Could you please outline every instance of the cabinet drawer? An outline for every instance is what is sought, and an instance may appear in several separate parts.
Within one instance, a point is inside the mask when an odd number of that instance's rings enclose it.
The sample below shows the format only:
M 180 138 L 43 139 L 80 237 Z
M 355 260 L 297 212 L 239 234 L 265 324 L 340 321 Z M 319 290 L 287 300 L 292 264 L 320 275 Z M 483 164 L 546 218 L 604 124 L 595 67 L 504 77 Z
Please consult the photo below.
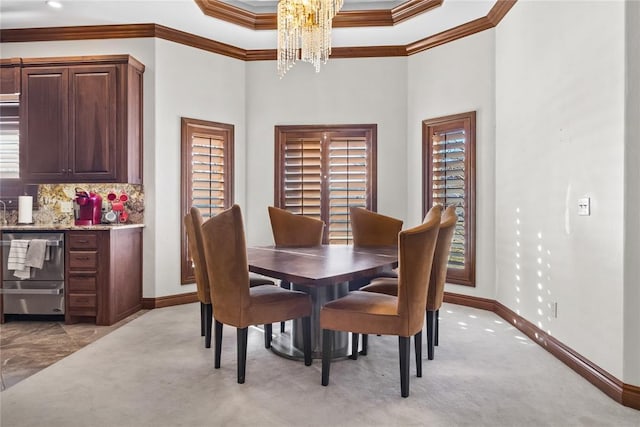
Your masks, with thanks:
M 96 276 L 70 276 L 68 279 L 67 288 L 67 292 L 71 293 L 75 291 L 96 292 Z
M 79 233 L 75 234 L 69 234 L 68 239 L 69 249 L 97 249 L 97 244 L 98 238 L 97 234 L 91 233 Z
M 85 309 L 86 308 L 93 308 L 95 311 L 96 303 L 96 294 L 69 294 L 69 309 L 71 310 L 77 308 Z
M 97 267 L 97 252 L 93 251 L 69 251 L 69 269 L 88 269 L 95 270 Z

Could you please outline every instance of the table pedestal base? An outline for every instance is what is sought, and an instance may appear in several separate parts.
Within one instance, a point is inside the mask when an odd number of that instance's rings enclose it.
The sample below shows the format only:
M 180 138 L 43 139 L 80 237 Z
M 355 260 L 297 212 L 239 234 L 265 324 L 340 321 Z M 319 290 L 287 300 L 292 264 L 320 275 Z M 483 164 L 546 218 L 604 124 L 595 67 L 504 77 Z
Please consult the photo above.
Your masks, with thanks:
M 325 303 L 341 297 L 347 295 L 349 291 L 349 286 L 347 281 L 336 285 L 319 287 L 312 286 L 310 287 L 292 284 L 291 289 L 304 292 L 311 296 L 312 303 L 311 324 L 311 336 L 312 358 L 317 359 L 322 359 L 322 336 L 319 318 L 320 310 Z M 271 345 L 273 351 L 281 356 L 293 359 L 303 359 L 303 352 L 302 319 L 293 319 L 291 331 L 287 331 L 274 339 Z M 334 331 L 332 358 L 342 358 L 348 356 L 349 346 L 349 332 Z

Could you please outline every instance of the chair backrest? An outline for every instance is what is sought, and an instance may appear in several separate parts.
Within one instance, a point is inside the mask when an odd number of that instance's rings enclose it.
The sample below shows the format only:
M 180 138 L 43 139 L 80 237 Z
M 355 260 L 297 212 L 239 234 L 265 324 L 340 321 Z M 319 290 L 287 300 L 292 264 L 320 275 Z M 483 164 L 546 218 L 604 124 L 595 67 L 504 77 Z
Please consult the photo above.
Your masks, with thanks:
M 451 204 L 442 215 L 433 260 L 429 284 L 429 288 L 426 309 L 430 311 L 437 311 L 441 306 L 443 301 L 444 291 L 448 266 L 448 262 L 452 239 L 457 221 L 457 215 L 455 211 L 455 206 Z
M 360 207 L 350 207 L 350 219 L 354 246 L 366 246 L 370 247 L 379 246 L 395 246 L 398 242 L 398 235 L 402 228 L 403 221 L 395 218 L 376 213 Z
M 424 312 L 427 299 L 428 285 L 440 222 L 441 206 L 435 206 L 430 210 L 434 211 L 431 215 L 427 215 L 426 221 L 417 226 L 399 233 L 399 244 L 398 248 L 399 264 L 398 287 L 398 315 L 404 320 L 406 327 L 405 336 L 409 337 L 414 335 L 422 329 L 424 322 Z
M 216 320 L 229 325 L 239 327 L 243 324 L 243 317 L 247 312 L 250 303 L 249 294 L 249 277 L 245 237 L 241 209 L 237 204 L 207 220 L 202 226 L 204 252 L 208 270 L 208 276 L 211 289 L 211 297 Z
M 189 249 L 193 263 L 197 289 L 197 293 L 199 301 L 206 304 L 211 302 L 209 282 L 206 263 L 204 257 L 204 252 L 202 240 L 202 233 L 201 229 L 202 223 L 202 216 L 197 208 L 192 207 L 189 212 L 185 215 L 184 220 L 188 241 Z
M 268 208 L 275 245 L 282 247 L 302 247 L 317 246 L 322 244 L 324 225 L 324 221 L 310 217 L 291 213 L 285 210 L 270 206 Z

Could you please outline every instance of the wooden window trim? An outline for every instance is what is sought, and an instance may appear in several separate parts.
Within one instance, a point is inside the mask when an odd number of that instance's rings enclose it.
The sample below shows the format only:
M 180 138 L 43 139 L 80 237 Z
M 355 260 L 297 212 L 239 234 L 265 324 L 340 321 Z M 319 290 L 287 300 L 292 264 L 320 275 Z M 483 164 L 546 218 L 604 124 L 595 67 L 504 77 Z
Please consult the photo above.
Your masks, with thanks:
M 476 208 L 475 204 L 476 194 L 475 172 L 476 166 L 476 111 L 469 112 L 425 120 L 422 122 L 423 174 L 423 216 L 432 205 L 432 136 L 435 129 L 442 130 L 459 128 L 462 123 L 467 135 L 465 146 L 465 202 L 466 206 L 465 213 L 465 269 L 455 269 L 449 268 L 447 272 L 447 282 L 457 284 L 475 287 L 476 255 Z
M 181 213 L 180 219 L 181 251 L 180 257 L 181 263 L 181 285 L 193 284 L 195 280 L 195 275 L 193 270 L 183 218 L 189 211 L 193 203 L 192 198 L 192 176 L 193 170 L 191 161 L 193 136 L 197 134 L 218 136 L 221 132 L 224 136 L 224 174 L 225 178 L 224 189 L 225 196 L 224 201 L 225 208 L 231 207 L 234 199 L 233 189 L 234 139 L 234 125 L 208 121 L 182 117 L 181 122 Z
M 342 136 L 360 136 L 365 133 L 369 147 L 369 158 L 367 164 L 368 186 L 366 200 L 367 209 L 377 211 L 377 124 L 351 124 L 349 125 L 285 125 L 275 126 L 274 132 L 275 148 L 274 191 L 274 206 L 284 208 L 284 199 L 285 195 L 283 191 L 284 185 L 284 147 L 288 136 L 294 135 L 298 137 L 321 133 L 338 133 Z M 328 206 L 329 200 L 328 184 L 326 172 L 323 168 L 323 178 L 321 184 L 323 197 L 321 206 Z M 326 225 L 322 243 L 328 243 L 329 235 L 329 209 L 323 207 L 322 219 Z M 322 155 L 322 165 L 328 165 L 328 150 L 324 149 Z

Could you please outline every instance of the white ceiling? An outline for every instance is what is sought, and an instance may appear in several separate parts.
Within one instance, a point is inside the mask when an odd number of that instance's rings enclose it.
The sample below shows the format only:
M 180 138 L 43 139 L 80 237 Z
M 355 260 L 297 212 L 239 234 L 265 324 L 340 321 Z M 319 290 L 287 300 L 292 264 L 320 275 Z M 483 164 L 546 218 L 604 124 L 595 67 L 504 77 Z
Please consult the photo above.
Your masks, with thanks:
M 0 0 L 0 29 L 70 26 L 151 23 L 158 24 L 204 37 L 245 49 L 275 49 L 277 44 L 275 30 L 256 31 L 204 15 L 193 0 L 60 0 L 63 5 L 62 9 L 55 9 L 46 5 L 44 0 Z M 375 27 L 339 28 L 333 29 L 332 42 L 333 47 L 350 47 L 392 45 L 405 45 L 484 16 L 489 12 L 497 0 L 444 0 L 441 6 L 392 27 Z

